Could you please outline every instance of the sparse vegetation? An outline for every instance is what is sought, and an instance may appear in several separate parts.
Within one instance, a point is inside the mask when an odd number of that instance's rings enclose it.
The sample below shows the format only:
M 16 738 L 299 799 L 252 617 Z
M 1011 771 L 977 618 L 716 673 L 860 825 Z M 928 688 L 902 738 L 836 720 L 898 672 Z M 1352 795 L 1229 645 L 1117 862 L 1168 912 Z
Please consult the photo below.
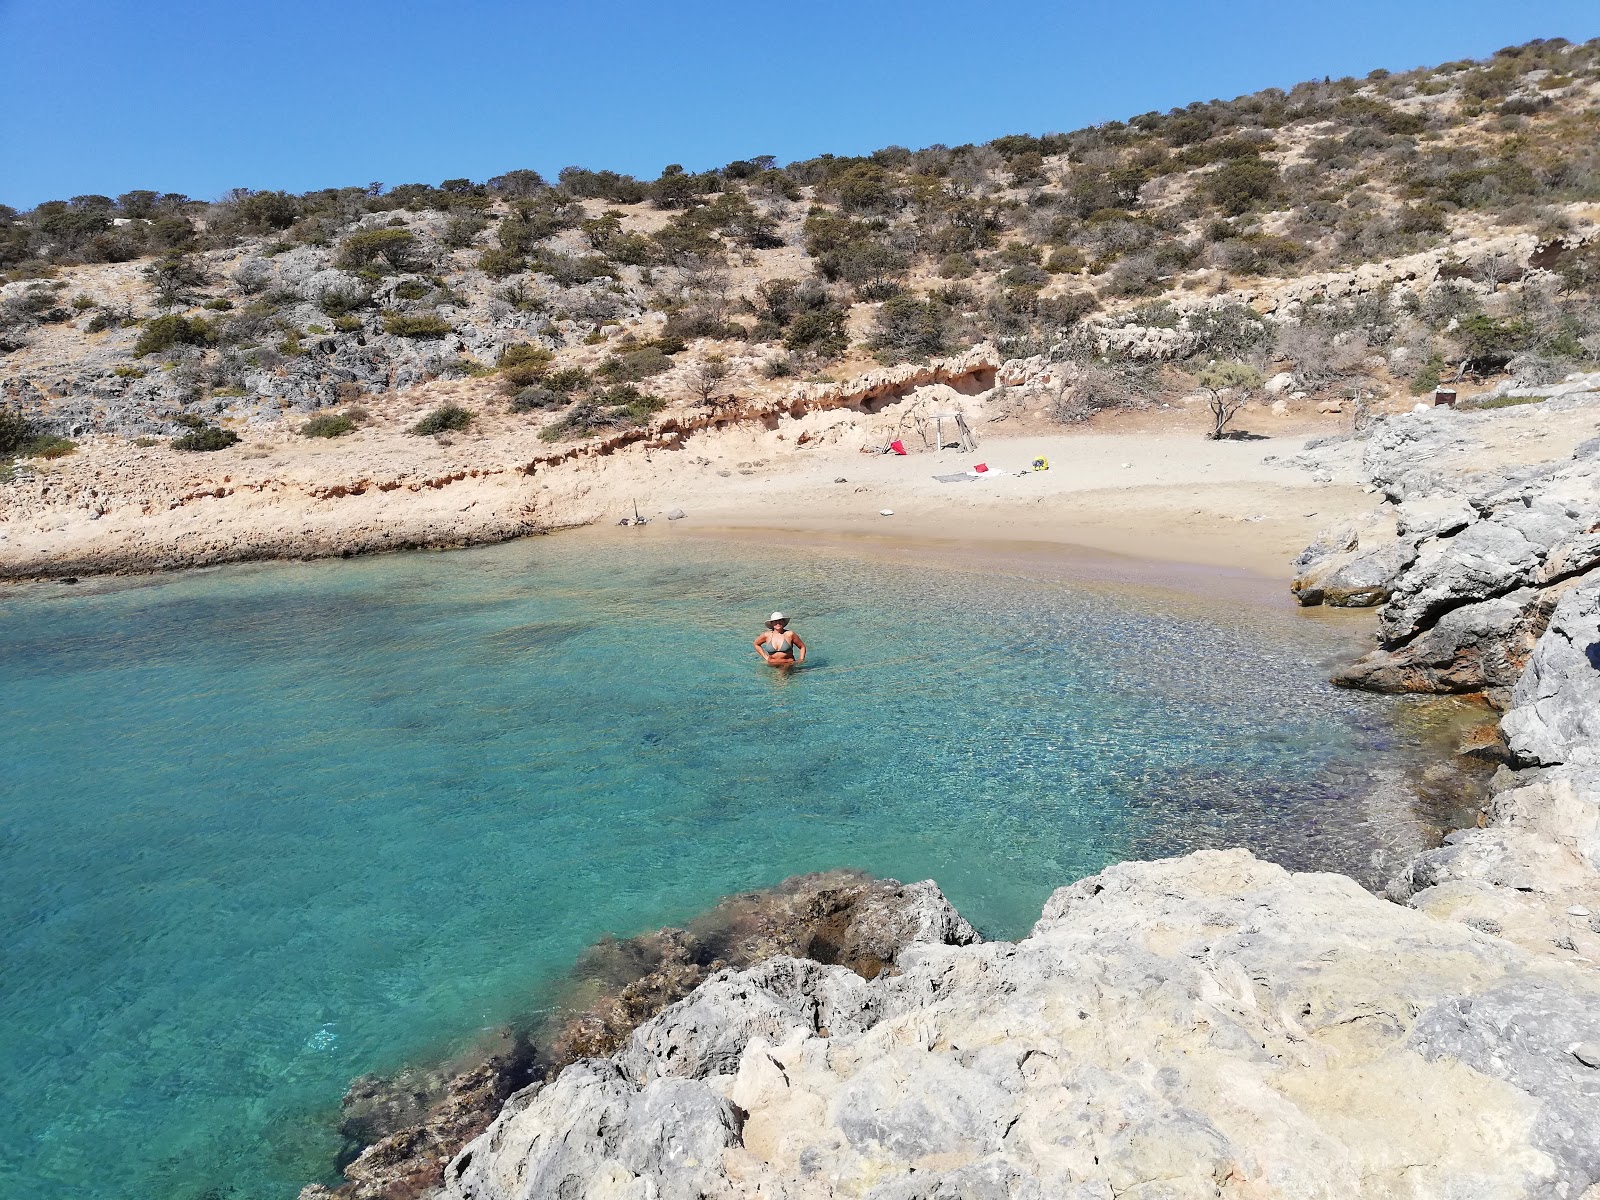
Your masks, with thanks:
M 27 457 L 54 459 L 66 456 L 76 451 L 78 444 L 69 438 L 50 434 L 44 434 L 34 438 L 24 447 L 22 454 Z
M 508 345 L 502 352 L 497 365 L 502 389 L 514 394 L 540 382 L 549 372 L 554 356 L 548 349 L 527 344 Z
M 1600 201 L 1600 44 L 1548 39 L 1443 67 L 1310 82 L 1045 136 L 1007 135 L 983 145 L 884 148 L 865 155 L 669 166 L 654 180 L 574 165 L 551 181 L 524 169 L 487 179 L 285 192 L 232 191 L 214 204 L 150 190 L 48 201 L 25 213 L 0 207 L 0 268 L 14 284 L 0 303 L 0 353 L 98 332 L 97 351 L 163 357 L 159 370 L 109 362 L 123 404 L 236 399 L 245 410 L 288 396 L 347 406 L 342 380 L 369 389 L 491 373 L 512 412 L 559 412 L 560 436 L 582 436 L 639 418 L 642 390 L 706 402 L 724 392 L 735 357 L 771 378 L 827 376 L 845 355 L 896 363 L 955 352 L 987 338 L 1007 357 L 1051 356 L 1072 381 L 1047 408 L 1065 421 L 1180 391 L 1214 364 L 1293 374 L 1296 390 L 1342 396 L 1501 376 L 1548 382 L 1600 357 L 1600 246 L 1582 206 Z M 1424 251 L 1444 258 L 1437 281 L 1336 299 L 1309 297 L 1259 314 L 1238 298 L 1271 299 L 1277 278 L 1350 269 Z M 71 273 L 79 264 L 126 263 L 122 285 Z M 604 347 L 592 379 L 567 358 L 583 346 Z M 1521 250 L 1480 246 L 1498 230 L 1522 236 Z
M 304 437 L 329 439 L 339 437 L 352 432 L 357 428 L 356 422 L 346 413 L 324 413 L 315 415 L 302 425 L 299 432 Z
M 136 358 L 181 346 L 203 347 L 212 343 L 215 331 L 213 326 L 201 318 L 186 318 L 180 315 L 170 314 L 148 320 L 132 350 Z
M 454 403 L 447 403 L 432 410 L 412 426 L 411 432 L 418 435 L 435 435 L 466 430 L 473 423 L 474 417 L 470 411 Z
M 406 313 L 393 309 L 385 309 L 382 315 L 383 331 L 400 337 L 426 339 L 442 337 L 451 332 L 451 324 L 436 312 Z
M 241 440 L 237 432 L 198 420 L 194 420 L 189 423 L 189 431 L 173 439 L 170 444 L 174 450 L 194 452 L 214 452 L 233 446 Z

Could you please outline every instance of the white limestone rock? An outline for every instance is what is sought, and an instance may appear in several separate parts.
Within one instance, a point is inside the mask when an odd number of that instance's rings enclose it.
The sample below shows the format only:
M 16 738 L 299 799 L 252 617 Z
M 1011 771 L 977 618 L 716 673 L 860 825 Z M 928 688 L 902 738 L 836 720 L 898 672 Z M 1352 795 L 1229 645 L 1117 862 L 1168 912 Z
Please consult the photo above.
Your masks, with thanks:
M 868 1197 L 891 1200 L 955 1197 L 1408 1197 L 1579 1195 L 1600 1178 L 1600 1081 L 1569 1049 L 1600 1039 L 1600 977 L 1532 955 L 1507 941 L 1376 899 L 1342 876 L 1289 874 L 1242 851 L 1207 851 L 1164 862 L 1125 864 L 1056 892 L 1030 936 L 1018 943 L 916 947 L 901 956 L 901 974 L 865 982 L 840 969 L 783 959 L 719 977 L 642 1028 L 615 1061 L 578 1064 L 545 1088 L 526 1091 L 446 1169 L 446 1195 L 456 1200 L 529 1200 L 543 1196 Z

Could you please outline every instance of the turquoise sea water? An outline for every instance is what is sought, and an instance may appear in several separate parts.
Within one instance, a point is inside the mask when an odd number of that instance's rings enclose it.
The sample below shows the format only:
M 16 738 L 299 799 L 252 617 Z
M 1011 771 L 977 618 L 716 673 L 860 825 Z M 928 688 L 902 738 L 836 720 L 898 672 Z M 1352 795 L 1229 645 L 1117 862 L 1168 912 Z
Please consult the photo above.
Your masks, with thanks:
M 766 554 L 758 547 L 610 532 L 453 553 L 219 570 L 135 585 L 33 588 L 1 596 L 0 1025 L 0 1170 L 8 1197 L 284 1197 L 330 1170 L 337 1103 L 350 1077 L 449 1050 L 548 997 L 586 943 L 686 918 L 721 895 L 809 870 L 848 865 L 909 880 L 931 877 L 990 935 L 1023 935 L 1051 889 L 1119 859 L 1245 842 L 1289 865 L 1363 868 L 1382 836 L 1353 817 L 1372 751 L 1394 746 L 1389 700 L 1334 691 L 1321 681 L 1346 637 L 1284 608 L 1225 605 L 1173 614 L 1151 597 L 1003 571 L 915 567 L 838 554 Z M 815 653 L 807 670 L 785 676 L 759 665 L 748 644 L 771 607 L 792 611 Z

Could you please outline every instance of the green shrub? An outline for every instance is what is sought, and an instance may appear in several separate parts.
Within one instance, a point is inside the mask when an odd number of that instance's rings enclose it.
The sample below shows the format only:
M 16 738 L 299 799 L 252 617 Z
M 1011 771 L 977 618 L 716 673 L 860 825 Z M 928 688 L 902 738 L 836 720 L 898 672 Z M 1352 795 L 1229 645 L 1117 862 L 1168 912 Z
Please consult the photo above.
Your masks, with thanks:
M 395 296 L 402 300 L 419 300 L 430 294 L 433 289 L 429 284 L 419 280 L 406 280 L 397 285 L 395 289 Z
M 487 219 L 476 213 L 467 212 L 452 217 L 447 224 L 441 239 L 445 246 L 452 249 L 464 249 L 473 245 L 478 235 L 487 225 Z
M 119 365 L 113 369 L 113 375 L 120 378 L 139 379 L 145 377 L 147 373 L 144 369 L 128 365 Z
M 793 320 L 784 336 L 784 344 L 788 350 L 810 352 L 825 358 L 836 357 L 844 352 L 849 344 L 845 333 L 846 313 L 835 305 L 827 305 L 821 308 L 812 309 L 799 313 Z
M 910 359 L 923 360 L 930 356 L 941 354 L 950 348 L 949 311 L 934 299 L 923 300 L 909 294 L 903 294 L 884 302 L 878 314 L 871 342 L 881 361 L 896 362 Z
M 282 191 L 254 192 L 236 201 L 236 210 L 242 223 L 249 229 L 256 232 L 268 232 L 285 230 L 294 224 L 300 215 L 300 200 Z
M 1256 203 L 1266 200 L 1276 192 L 1278 185 L 1278 169 L 1273 163 L 1257 158 L 1243 158 L 1228 161 L 1204 178 L 1203 185 L 1212 202 L 1228 215 L 1239 215 L 1250 210 Z
M 398 336 L 412 338 L 434 338 L 441 337 L 451 332 L 451 325 L 435 311 L 416 314 L 407 314 L 391 308 L 383 312 L 382 319 L 385 332 Z
M 209 452 L 221 450 L 236 444 L 241 440 L 238 434 L 233 431 L 211 424 L 200 422 L 191 427 L 189 432 L 172 440 L 171 445 L 174 450 L 197 452 Z
M 204 303 L 203 307 L 209 310 L 216 311 L 231 311 L 234 306 L 232 300 L 225 298 L 217 298 L 208 300 Z
M 1457 337 L 1466 349 L 1469 356 L 1475 358 L 1507 358 L 1526 348 L 1534 340 L 1534 330 L 1525 320 L 1515 317 L 1497 319 L 1481 312 L 1469 314 L 1460 318 Z
M 1074 274 L 1082 270 L 1086 264 L 1085 256 L 1078 247 L 1069 245 L 1056 248 L 1050 254 L 1044 265 L 1045 271 L 1052 274 Z
M 17 410 L 6 408 L 0 408 L 0 458 L 7 458 L 23 452 L 26 446 L 39 436 L 39 432 L 34 422 Z
M 504 278 L 522 271 L 526 268 L 527 262 L 523 255 L 503 248 L 490 248 L 480 254 L 477 261 L 478 268 L 494 279 Z
M 192 301 L 193 289 L 206 285 L 210 277 L 204 265 L 183 254 L 172 254 L 146 266 L 141 273 L 144 279 L 151 284 L 159 304 L 167 308 Z
M 472 424 L 473 415 L 469 410 L 452 403 L 446 403 L 427 414 L 412 427 L 412 432 L 419 435 L 433 435 L 448 432 L 465 430 Z
M 612 239 L 605 254 L 616 263 L 642 267 L 652 265 L 658 258 L 658 246 L 648 235 L 633 233 L 623 233 Z
M 511 394 L 540 382 L 548 372 L 553 356 L 551 352 L 543 348 L 527 344 L 516 344 L 505 347 L 497 363 L 503 389 Z
M 559 408 L 571 402 L 571 395 L 561 395 L 542 385 L 535 384 L 518 390 L 510 403 L 510 411 L 519 413 Z
M 319 438 L 335 438 L 349 433 L 355 430 L 356 424 L 348 415 L 340 413 L 323 413 L 312 417 L 299 430 L 301 436 Z
M 201 318 L 188 319 L 176 313 L 153 318 L 147 321 L 134 347 L 134 356 L 141 357 L 180 345 L 206 346 L 214 339 L 214 327 Z
M 25 446 L 22 453 L 28 457 L 55 459 L 71 454 L 77 449 L 77 444 L 68 438 L 56 435 L 46 434 L 34 438 Z
M 1441 355 L 1433 352 L 1424 364 L 1414 373 L 1409 382 L 1409 390 L 1414 395 L 1421 395 L 1435 390 L 1440 384 L 1446 365 Z
M 587 389 L 591 381 L 588 372 L 580 367 L 568 367 L 558 369 L 547 374 L 542 381 L 543 386 L 560 395 L 568 396 Z
M 1227 270 L 1242 274 L 1260 275 L 1301 261 L 1310 255 L 1310 248 L 1303 243 L 1284 236 L 1265 233 L 1252 233 L 1224 241 L 1220 247 L 1222 264 Z
M 346 285 L 326 288 L 319 296 L 317 302 L 322 311 L 332 318 L 348 315 L 371 303 L 371 295 L 363 288 Z
M 593 399 L 576 402 L 561 419 L 541 430 L 541 439 L 554 442 L 564 437 L 584 437 L 606 429 L 642 424 L 653 413 L 664 407 L 665 402 L 658 397 L 641 392 L 629 383 L 613 388 Z
M 597 374 L 608 379 L 623 382 L 637 382 L 661 373 L 673 365 L 670 359 L 658 346 L 645 346 L 637 349 L 609 356 L 598 367 Z
M 942 277 L 950 279 L 963 279 L 970 278 L 977 273 L 977 263 L 970 254 L 963 252 L 954 252 L 944 257 L 940 262 L 938 272 Z
M 359 331 L 363 327 L 361 319 L 353 315 L 341 315 L 333 318 L 333 326 L 336 331 L 343 332 L 352 332 Z
M 358 231 L 349 235 L 341 245 L 336 264 L 346 269 L 371 271 L 386 268 L 389 274 L 409 272 L 421 264 L 415 237 L 408 229 L 393 227 Z
M 597 398 L 597 402 L 609 406 L 617 420 L 630 424 L 642 423 L 653 413 L 665 407 L 665 401 L 658 397 L 641 391 L 629 383 L 611 389 Z

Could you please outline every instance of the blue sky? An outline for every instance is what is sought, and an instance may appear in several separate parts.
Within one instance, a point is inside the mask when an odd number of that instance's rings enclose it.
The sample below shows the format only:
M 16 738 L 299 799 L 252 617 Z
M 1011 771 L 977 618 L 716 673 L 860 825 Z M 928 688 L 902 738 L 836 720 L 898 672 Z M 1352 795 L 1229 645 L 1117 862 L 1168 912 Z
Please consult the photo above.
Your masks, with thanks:
M 0 0 L 0 200 L 22 208 L 50 198 L 151 188 L 211 199 L 231 187 L 306 189 L 351 184 L 476 179 L 528 165 L 548 175 L 572 162 L 653 177 L 669 161 L 698 169 L 766 152 L 786 161 L 825 152 L 862 153 L 884 145 L 978 142 L 1009 132 L 1042 133 L 1301 80 L 1486 55 L 1503 45 L 1549 35 L 1580 41 L 1600 34 L 1597 0 L 1453 0 L 1449 3 L 1148 0 L 1138 4 L 986 2 L 643 3 L 633 0 L 570 4 L 481 0 L 71 0 Z

